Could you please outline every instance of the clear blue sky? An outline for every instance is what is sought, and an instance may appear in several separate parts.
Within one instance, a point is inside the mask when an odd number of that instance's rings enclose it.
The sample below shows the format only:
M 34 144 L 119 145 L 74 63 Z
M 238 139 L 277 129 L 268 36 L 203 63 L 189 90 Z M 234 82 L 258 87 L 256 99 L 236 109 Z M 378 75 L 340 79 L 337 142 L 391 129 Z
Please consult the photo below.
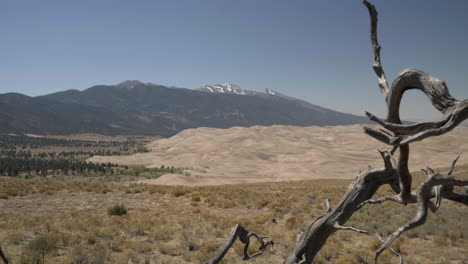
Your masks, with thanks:
M 378 90 L 376 78 L 371 68 L 372 58 L 369 36 L 369 19 L 367 11 L 360 0 L 328 0 L 324 1 L 306 0 L 154 0 L 150 1 L 90 0 L 0 0 L 0 93 L 17 92 L 29 95 L 40 95 L 67 89 L 83 89 L 99 84 L 113 84 L 130 79 L 188 88 L 197 88 L 204 84 L 230 82 L 250 90 L 260 90 L 267 87 L 318 105 L 345 112 L 360 114 L 366 109 L 379 115 L 385 114 L 383 99 Z M 446 81 L 453 95 L 459 99 L 468 98 L 468 0 L 441 1 L 437 0 L 374 0 L 380 14 L 379 30 L 383 63 L 388 77 L 391 81 L 398 72 L 408 67 L 417 67 Z M 431 118 L 438 115 L 428 104 L 426 99 L 415 91 L 403 101 L 404 118 Z

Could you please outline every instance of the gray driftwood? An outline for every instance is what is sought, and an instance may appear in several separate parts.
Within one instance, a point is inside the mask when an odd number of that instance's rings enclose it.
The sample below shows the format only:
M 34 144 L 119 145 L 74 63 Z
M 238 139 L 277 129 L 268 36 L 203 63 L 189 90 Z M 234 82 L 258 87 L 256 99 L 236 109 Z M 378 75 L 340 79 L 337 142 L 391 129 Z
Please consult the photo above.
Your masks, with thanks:
M 420 70 L 414 69 L 406 69 L 397 76 L 390 87 L 383 69 L 380 57 L 380 47 L 377 36 L 378 14 L 374 5 L 365 0 L 363 2 L 369 12 L 371 25 L 370 30 L 371 41 L 374 58 L 373 68 L 378 78 L 378 84 L 386 103 L 388 111 L 386 120 L 382 120 L 370 113 L 365 112 L 369 118 L 381 125 L 385 129 L 364 128 L 364 132 L 370 136 L 391 146 L 391 151 L 379 151 L 383 159 L 384 167 L 380 169 L 370 169 L 360 174 L 350 185 L 347 191 L 334 209 L 330 208 L 327 200 L 327 212 L 313 221 L 307 229 L 301 234 L 293 251 L 286 258 L 284 263 L 289 264 L 301 263 L 310 264 L 332 234 L 339 230 L 347 230 L 369 235 L 375 235 L 382 243 L 381 247 L 376 251 L 374 260 L 377 264 L 379 256 L 384 250 L 389 249 L 398 257 L 399 263 L 404 263 L 403 257 L 390 247 L 391 243 L 400 236 L 403 232 L 424 224 L 428 214 L 428 209 L 434 212 L 441 206 L 442 197 L 468 206 L 468 189 L 463 193 L 454 193 L 454 186 L 468 186 L 468 180 L 460 180 L 451 175 L 458 157 L 453 163 L 449 172 L 444 175 L 436 173 L 430 168 L 425 169 L 428 178 L 412 192 L 412 176 L 408 169 L 409 149 L 409 144 L 415 141 L 419 141 L 428 137 L 441 135 L 450 131 L 468 118 L 468 100 L 458 100 L 451 96 L 447 87 L 444 82 Z M 392 201 L 404 205 L 411 203 L 418 203 L 417 210 L 413 219 L 386 238 L 382 238 L 379 234 L 374 234 L 344 225 L 354 213 L 368 203 L 378 204 L 386 201 Z M 443 113 L 443 119 L 437 122 L 429 122 L 407 125 L 401 124 L 400 115 L 400 104 L 405 91 L 411 89 L 418 89 L 427 95 L 433 106 Z M 245 238 L 248 233 L 243 227 L 236 226 L 229 239 L 220 249 L 217 255 L 205 263 L 219 263 L 237 238 L 248 247 Z M 381 186 L 389 184 L 396 195 L 389 197 L 384 197 L 373 200 L 372 197 Z M 254 256 L 260 256 L 269 245 L 274 245 L 259 239 L 262 243 L 261 251 Z M 399 153 L 396 164 L 392 164 L 392 156 L 397 149 Z
M 236 225 L 232 230 L 229 240 L 220 248 L 215 256 L 209 260 L 203 263 L 206 264 L 216 264 L 220 262 L 228 251 L 232 246 L 238 238 L 244 245 L 244 249 L 243 251 L 244 255 L 243 259 L 246 260 L 262 255 L 267 248 L 271 245 L 271 250 L 275 242 L 268 236 L 261 236 L 253 232 L 250 232 L 240 225 Z M 261 245 L 258 252 L 251 255 L 249 255 L 248 251 L 250 243 L 250 238 L 252 237 L 256 238 L 259 241 Z

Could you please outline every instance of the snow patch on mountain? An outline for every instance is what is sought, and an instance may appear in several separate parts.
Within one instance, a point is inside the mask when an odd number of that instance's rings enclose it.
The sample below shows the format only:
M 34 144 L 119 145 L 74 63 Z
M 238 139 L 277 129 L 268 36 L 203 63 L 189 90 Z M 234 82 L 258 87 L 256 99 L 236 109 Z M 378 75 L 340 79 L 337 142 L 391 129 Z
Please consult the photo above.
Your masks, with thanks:
M 277 92 L 268 88 L 265 88 L 264 91 L 266 94 L 277 95 L 281 94 Z
M 205 85 L 199 88 L 198 90 L 203 91 L 214 93 L 225 93 L 243 95 L 251 95 L 257 93 L 249 90 L 245 90 L 236 85 L 228 83 L 224 83 L 224 84 Z
M 229 94 L 246 95 L 258 95 L 262 94 L 275 95 L 281 95 L 281 94 L 275 91 L 265 87 L 264 91 L 259 92 L 243 89 L 238 86 L 234 84 L 226 83 L 222 83 L 224 84 L 218 84 L 210 85 L 206 84 L 196 90 L 214 93 L 225 93 Z
M 117 84 L 116 87 L 121 88 L 132 89 L 138 86 L 140 86 L 144 85 L 143 83 L 137 80 L 126 80 L 128 81 L 124 81 Z

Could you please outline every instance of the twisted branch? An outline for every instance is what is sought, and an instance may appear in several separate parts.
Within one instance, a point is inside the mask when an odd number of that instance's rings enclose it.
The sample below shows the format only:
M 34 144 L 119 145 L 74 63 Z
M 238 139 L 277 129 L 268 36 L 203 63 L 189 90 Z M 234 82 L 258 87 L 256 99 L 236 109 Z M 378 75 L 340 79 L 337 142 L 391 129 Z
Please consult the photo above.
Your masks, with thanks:
M 401 97 L 396 96 L 398 90 L 396 90 L 393 83 L 391 90 L 389 87 L 380 60 L 380 45 L 378 44 L 377 33 L 378 14 L 373 4 L 371 4 L 366 0 L 362 2 L 368 9 L 371 21 L 371 40 L 374 56 L 374 63 L 373 68 L 377 75 L 380 89 L 385 99 L 388 109 L 387 121 L 396 124 L 402 124 L 399 115 L 399 101 Z M 411 198 L 411 191 L 412 177 L 408 169 L 409 149 L 409 145 L 399 144 L 399 151 L 400 153 L 397 164 L 397 170 L 399 179 L 400 189 L 401 192 L 399 194 L 404 204 Z M 390 136 L 383 132 L 379 131 L 374 132 L 365 128 L 365 133 L 371 133 L 371 136 L 375 137 L 380 140 L 385 140 L 390 137 Z M 398 136 L 397 132 L 395 135 Z
M 372 234 L 369 232 L 365 230 L 361 230 L 353 227 L 347 226 L 342 226 L 337 223 L 335 223 L 334 227 L 339 230 L 352 231 L 363 234 L 370 235 L 374 235 L 379 241 L 384 242 L 383 238 L 377 233 Z M 399 259 L 399 264 L 404 264 L 404 260 L 401 254 L 391 247 L 389 247 L 389 248 L 393 254 L 397 256 Z
M 456 103 L 452 108 L 448 109 L 445 117 L 441 120 L 437 122 L 428 122 L 411 125 L 400 125 L 384 121 L 369 113 L 366 113 L 371 120 L 378 123 L 387 129 L 397 134 L 401 136 L 392 136 L 382 132 L 382 131 L 366 127 L 364 131 L 365 133 L 382 142 L 389 145 L 403 145 L 422 140 L 429 137 L 442 135 L 450 131 L 456 127 L 462 122 L 468 118 L 468 100 L 464 100 Z
M 258 235 L 254 232 L 249 232 L 247 236 L 247 238 L 244 244 L 244 260 L 248 260 L 255 257 L 262 255 L 267 248 L 271 245 L 270 249 L 273 251 L 273 247 L 276 242 L 275 242 L 268 236 L 262 236 Z M 259 251 L 251 255 L 249 255 L 248 250 L 250 242 L 250 237 L 254 236 L 261 244 L 260 248 L 259 246 Z
M 326 212 L 328 213 L 329 212 L 332 210 L 329 199 L 325 199 L 325 201 L 327 208 Z
M 244 255 L 243 259 L 246 260 L 262 255 L 269 246 L 273 247 L 274 244 L 277 244 L 268 236 L 260 236 L 254 232 L 250 232 L 240 225 L 236 225 L 232 230 L 228 240 L 223 246 L 221 246 L 216 255 L 209 260 L 203 263 L 206 264 L 219 264 L 237 239 L 244 244 L 244 249 L 243 251 Z M 249 255 L 248 251 L 250 243 L 250 237 L 254 236 L 261 244 L 259 251 L 251 255 Z
M 463 195 L 461 194 L 453 193 L 453 186 L 446 186 L 440 185 L 434 187 L 431 196 L 436 198 L 435 204 L 429 202 L 429 207 L 431 211 L 436 212 L 440 208 L 441 202 L 442 197 L 448 196 L 452 196 Z M 403 205 L 403 202 L 400 196 L 387 196 L 376 199 L 370 199 L 361 203 L 358 207 L 359 210 L 362 207 L 367 204 L 382 204 L 383 202 L 390 201 L 398 203 Z M 452 162 L 451 166 L 448 171 L 447 175 L 451 175 L 458 160 L 461 156 L 457 156 L 457 158 Z M 412 204 L 417 203 L 417 193 L 412 193 L 410 199 L 406 202 Z M 423 169 L 424 172 L 428 171 Z
M 373 49 L 374 57 L 374 61 L 373 68 L 375 72 L 378 77 L 378 81 L 380 89 L 385 98 L 387 98 L 390 91 L 384 70 L 381 63 L 380 53 L 381 47 L 379 44 L 377 34 L 378 17 L 378 13 L 375 6 L 364 0 L 363 3 L 367 8 L 369 12 L 370 19 L 371 25 L 370 30 L 371 42 Z
M 444 175 L 434 172 L 434 170 L 428 167 L 424 170 L 429 178 L 417 188 L 416 194 L 418 206 L 416 216 L 406 224 L 401 227 L 390 235 L 380 248 L 376 252 L 374 260 L 376 264 L 377 264 L 378 258 L 381 253 L 390 246 L 392 242 L 404 232 L 408 231 L 425 223 L 428 213 L 428 209 L 434 212 L 440 207 L 441 195 L 441 186 L 468 186 L 468 180 L 462 180 L 451 176 L 455 165 L 459 157 L 458 157 L 453 161 L 448 173 L 450 174 Z M 436 198 L 436 203 L 434 204 L 429 200 L 435 196 Z
M 335 208 L 315 220 L 300 237 L 294 250 L 288 257 L 285 263 L 290 264 L 303 263 L 310 264 L 317 253 L 327 241 L 328 237 L 338 230 L 337 226 L 346 222 L 358 209 L 357 207 L 363 202 L 371 198 L 380 187 L 385 184 L 393 185 L 397 177 L 396 171 L 392 165 L 390 152 L 386 151 L 380 152 L 386 168 L 378 169 L 372 169 L 362 173 L 350 184 L 346 193 L 336 206 Z

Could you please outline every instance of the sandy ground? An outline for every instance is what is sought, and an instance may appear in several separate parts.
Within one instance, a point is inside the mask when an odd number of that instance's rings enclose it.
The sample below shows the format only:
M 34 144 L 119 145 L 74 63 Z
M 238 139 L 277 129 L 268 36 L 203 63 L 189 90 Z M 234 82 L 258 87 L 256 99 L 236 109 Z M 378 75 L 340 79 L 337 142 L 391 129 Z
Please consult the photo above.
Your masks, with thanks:
M 127 156 L 95 156 L 89 161 L 98 162 L 108 162 L 131 165 L 141 165 L 150 167 L 171 166 L 192 168 L 189 176 L 175 175 L 164 175 L 157 179 L 144 181 L 148 183 L 171 185 L 213 185 L 274 181 L 290 181 L 328 178 L 351 179 L 369 166 L 382 168 L 383 164 L 376 149 L 388 149 L 388 147 L 364 134 L 362 125 L 323 127 L 282 126 L 272 126 L 236 127 L 228 129 L 200 128 L 185 130 L 170 138 L 154 141 L 148 145 L 152 152 Z M 428 165 L 432 167 L 448 167 L 456 156 L 468 152 L 468 127 L 460 127 L 447 134 L 411 144 L 410 170 L 418 170 Z M 462 156 L 459 163 L 468 163 L 468 156 Z

